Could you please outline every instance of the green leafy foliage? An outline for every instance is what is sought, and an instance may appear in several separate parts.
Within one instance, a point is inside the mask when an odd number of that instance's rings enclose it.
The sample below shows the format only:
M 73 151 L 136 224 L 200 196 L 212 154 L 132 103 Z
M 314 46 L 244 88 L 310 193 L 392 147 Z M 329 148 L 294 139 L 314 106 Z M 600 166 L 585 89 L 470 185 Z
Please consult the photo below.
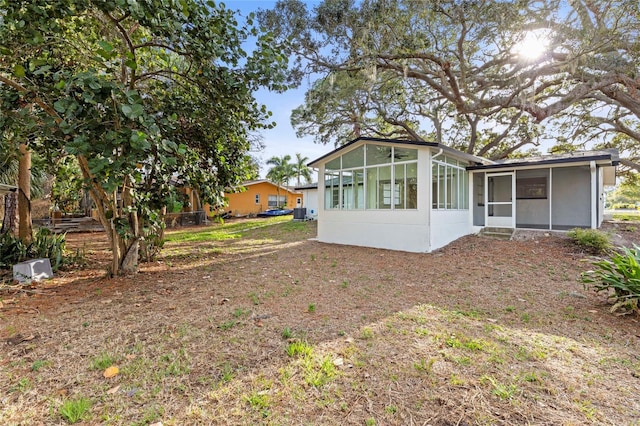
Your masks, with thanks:
M 28 245 L 18 238 L 9 233 L 0 234 L 0 269 L 10 269 L 12 265 L 21 261 L 27 258 L 28 249 Z
M 298 135 L 313 136 L 317 142 L 341 144 L 360 136 L 414 139 L 438 142 L 479 155 L 499 159 L 524 153 L 535 154 L 541 134 L 557 142 L 556 151 L 566 152 L 600 143 L 603 148 L 617 147 L 634 164 L 622 164 L 637 170 L 640 157 L 637 129 L 640 112 L 640 103 L 636 97 L 637 85 L 622 82 L 637 78 L 638 58 L 637 1 L 621 0 L 614 7 L 587 7 L 584 3 L 559 0 L 523 1 L 359 1 L 325 0 L 311 6 L 300 0 L 279 0 L 272 10 L 261 11 L 257 17 L 279 38 L 288 40 L 294 60 L 290 76 L 297 84 L 307 76 L 324 75 L 312 83 L 306 93 L 304 104 L 292 111 L 291 122 Z M 594 112 L 609 107 L 617 110 L 605 118 Z M 615 53 L 608 52 L 610 44 L 617 46 Z
M 77 262 L 81 256 L 77 253 L 72 255 L 65 252 L 66 238 L 66 234 L 54 234 L 46 228 L 40 228 L 35 234 L 31 243 L 26 243 L 14 236 L 8 233 L 0 234 L 0 269 L 9 269 L 15 264 L 28 259 L 39 258 L 49 258 L 53 270 L 55 271 L 66 264 Z
M 609 235 L 596 229 L 590 229 L 574 228 L 566 234 L 579 246 L 590 253 L 595 254 L 601 254 L 609 250 L 612 246 L 611 240 Z
M 624 313 L 629 313 L 633 312 L 640 313 L 640 247 L 634 244 L 633 248 L 623 248 L 618 251 L 613 252 L 610 260 L 604 259 L 593 261 L 592 264 L 596 269 L 584 272 L 581 277 L 583 282 L 597 292 L 605 292 L 609 293 L 608 297 L 613 304 L 611 312 L 621 311 Z
M 86 398 L 77 398 L 79 399 L 67 400 L 60 406 L 59 411 L 60 416 L 69 424 L 74 424 L 86 419 L 88 417 L 90 409 L 92 404 L 90 400 Z
M 254 99 L 254 92 L 262 88 L 279 91 L 287 88 L 283 83 L 288 59 L 272 36 L 248 23 L 239 23 L 234 13 L 221 3 L 190 0 L 172 1 L 136 2 L 85 0 L 60 0 L 55 7 L 43 0 L 0 1 L 4 25 L 0 26 L 0 130 L 3 145 L 9 134 L 17 140 L 29 140 L 29 149 L 53 163 L 67 156 L 75 157 L 82 178 L 56 186 L 56 200 L 62 202 L 81 187 L 90 193 L 108 235 L 113 256 L 110 273 L 136 271 L 140 245 L 144 256 L 152 256 L 160 245 L 164 210 L 174 206 L 171 197 L 176 186 L 192 188 L 199 192 L 199 200 L 215 207 L 223 203 L 222 194 L 225 188 L 236 186 L 255 173 L 255 165 L 248 153 L 252 146 L 250 132 L 274 126 L 268 120 L 271 113 Z

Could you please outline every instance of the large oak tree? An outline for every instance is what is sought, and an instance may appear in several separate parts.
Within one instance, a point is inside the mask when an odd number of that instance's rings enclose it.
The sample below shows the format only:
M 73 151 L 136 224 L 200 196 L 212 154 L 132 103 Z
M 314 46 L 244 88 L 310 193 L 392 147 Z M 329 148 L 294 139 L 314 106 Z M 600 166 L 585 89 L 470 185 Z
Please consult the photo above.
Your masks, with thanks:
M 559 145 L 618 146 L 624 155 L 624 164 L 637 169 L 640 157 L 640 75 L 640 27 L 637 1 L 521 0 L 512 2 L 443 0 L 430 2 L 403 0 L 326 0 L 311 10 L 300 0 L 281 0 L 274 9 L 261 13 L 262 21 L 284 39 L 291 40 L 292 52 L 298 57 L 291 74 L 295 81 L 308 74 L 320 78 L 308 92 L 304 105 L 294 111 L 292 121 L 300 134 L 316 132 L 316 141 L 340 143 L 359 134 L 378 135 L 382 132 L 397 137 L 438 140 L 471 153 L 499 158 L 536 146 L 543 137 L 558 139 Z M 538 56 L 529 55 L 542 46 Z

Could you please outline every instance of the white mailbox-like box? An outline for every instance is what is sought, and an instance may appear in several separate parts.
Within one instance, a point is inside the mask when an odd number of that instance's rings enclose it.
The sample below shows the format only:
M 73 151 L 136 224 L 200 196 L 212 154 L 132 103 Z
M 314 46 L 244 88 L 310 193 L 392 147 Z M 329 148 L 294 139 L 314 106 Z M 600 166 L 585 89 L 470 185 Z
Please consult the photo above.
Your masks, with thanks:
M 41 258 L 26 261 L 13 265 L 13 278 L 21 283 L 33 281 L 38 281 L 52 278 L 53 274 L 49 258 Z

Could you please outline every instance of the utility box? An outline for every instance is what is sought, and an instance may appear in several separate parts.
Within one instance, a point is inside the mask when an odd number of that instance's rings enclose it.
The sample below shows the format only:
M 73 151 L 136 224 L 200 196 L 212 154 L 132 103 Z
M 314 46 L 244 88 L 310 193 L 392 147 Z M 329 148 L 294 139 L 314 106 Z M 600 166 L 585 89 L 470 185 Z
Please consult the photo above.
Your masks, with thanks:
M 53 274 L 49 258 L 40 258 L 26 261 L 13 265 L 13 278 L 21 283 L 33 281 L 40 281 L 40 280 L 53 278 Z
M 296 220 L 304 220 L 306 215 L 306 208 L 294 208 L 293 215 L 293 219 Z

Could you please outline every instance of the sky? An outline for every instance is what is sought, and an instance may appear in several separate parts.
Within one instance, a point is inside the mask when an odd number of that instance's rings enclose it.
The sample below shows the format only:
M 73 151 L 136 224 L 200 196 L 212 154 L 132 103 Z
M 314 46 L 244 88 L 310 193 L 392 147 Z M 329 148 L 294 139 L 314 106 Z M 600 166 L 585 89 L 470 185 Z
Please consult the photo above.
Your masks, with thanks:
M 273 113 L 272 120 L 278 124 L 274 129 L 260 131 L 266 148 L 256 155 L 261 164 L 260 176 L 264 178 L 270 166 L 265 164 L 266 160 L 274 156 L 281 157 L 289 154 L 294 160 L 298 152 L 304 157 L 308 157 L 310 162 L 334 149 L 333 144 L 325 145 L 315 144 L 312 137 L 297 138 L 295 132 L 290 123 L 291 111 L 304 103 L 304 95 L 311 82 L 305 80 L 299 88 L 289 90 L 281 94 L 262 90 L 256 93 L 256 98 L 258 102 L 265 105 Z M 272 9 L 277 1 L 265 0 L 228 0 L 224 2 L 228 9 L 239 11 L 244 18 L 251 12 L 255 12 L 259 9 Z M 309 1 L 310 5 L 320 3 L 317 1 Z M 312 178 L 316 179 L 315 173 Z

